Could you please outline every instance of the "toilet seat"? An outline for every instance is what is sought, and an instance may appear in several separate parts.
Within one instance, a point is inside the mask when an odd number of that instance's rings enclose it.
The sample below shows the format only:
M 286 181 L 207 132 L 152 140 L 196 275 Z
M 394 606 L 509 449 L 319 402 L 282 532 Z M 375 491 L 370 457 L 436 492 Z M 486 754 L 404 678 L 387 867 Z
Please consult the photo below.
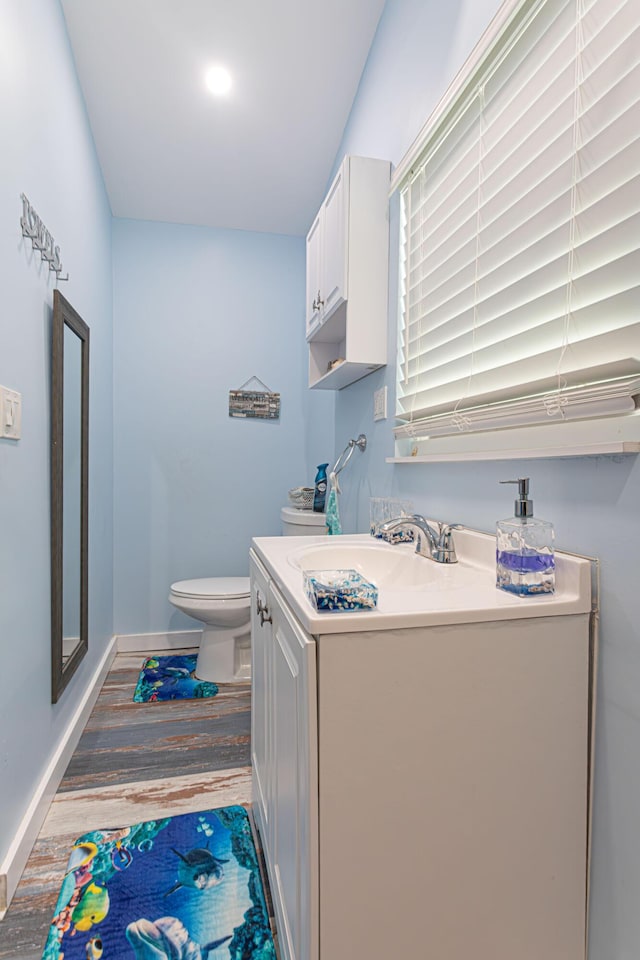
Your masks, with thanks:
M 244 599 L 250 597 L 250 581 L 248 577 L 223 577 L 219 578 L 206 578 L 181 581 L 172 584 L 171 591 L 175 596 L 192 599 L 216 599 L 220 600 L 229 599 Z

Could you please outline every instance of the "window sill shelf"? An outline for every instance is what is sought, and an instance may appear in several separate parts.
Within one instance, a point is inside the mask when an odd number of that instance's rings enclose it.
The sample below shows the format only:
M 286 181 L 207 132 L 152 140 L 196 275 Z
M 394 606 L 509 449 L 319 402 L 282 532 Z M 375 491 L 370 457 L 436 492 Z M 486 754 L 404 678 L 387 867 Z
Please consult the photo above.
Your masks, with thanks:
M 473 461 L 570 458 L 594 456 L 607 456 L 637 455 L 640 451 L 640 442 L 630 441 L 619 441 L 569 446 L 514 449 L 510 450 L 452 452 L 410 456 L 386 457 L 386 463 L 421 463 Z

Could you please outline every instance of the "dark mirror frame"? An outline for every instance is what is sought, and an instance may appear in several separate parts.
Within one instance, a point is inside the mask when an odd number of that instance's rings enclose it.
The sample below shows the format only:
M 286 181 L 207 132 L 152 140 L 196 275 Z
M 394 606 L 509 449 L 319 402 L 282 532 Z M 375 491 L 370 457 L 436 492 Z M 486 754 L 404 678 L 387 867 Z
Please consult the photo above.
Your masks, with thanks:
M 63 295 L 56 288 L 53 302 L 51 394 L 51 623 L 52 703 L 56 703 L 88 650 L 88 482 L 89 466 L 88 443 L 89 421 L 89 328 Z M 65 663 L 63 659 L 63 462 L 64 385 L 64 334 L 65 326 L 71 329 L 81 342 L 81 404 L 80 505 L 80 641 Z

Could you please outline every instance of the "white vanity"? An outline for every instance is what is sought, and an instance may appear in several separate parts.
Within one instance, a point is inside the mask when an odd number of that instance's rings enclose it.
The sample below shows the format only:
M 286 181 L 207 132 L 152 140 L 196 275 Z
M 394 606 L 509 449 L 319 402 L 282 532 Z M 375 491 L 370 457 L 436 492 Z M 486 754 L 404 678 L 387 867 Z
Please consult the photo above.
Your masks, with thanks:
M 556 594 L 524 600 L 495 589 L 495 539 L 464 529 L 454 534 L 459 563 L 448 566 L 415 556 L 410 545 L 391 546 L 364 536 L 329 538 L 255 538 L 251 552 L 253 672 L 252 758 L 254 815 L 264 847 L 283 960 L 584 960 L 586 949 L 594 643 L 590 561 L 557 553 Z M 378 607 L 373 612 L 317 613 L 303 594 L 303 569 L 354 567 L 379 587 Z

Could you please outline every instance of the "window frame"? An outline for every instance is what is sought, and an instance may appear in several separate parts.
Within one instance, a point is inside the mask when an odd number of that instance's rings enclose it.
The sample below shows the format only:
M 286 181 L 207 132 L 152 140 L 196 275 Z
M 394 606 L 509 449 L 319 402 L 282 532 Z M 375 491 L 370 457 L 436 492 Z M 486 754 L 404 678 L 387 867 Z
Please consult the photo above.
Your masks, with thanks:
M 506 459 L 527 457 L 580 456 L 607 453 L 623 454 L 640 452 L 640 410 L 618 416 L 605 416 L 528 425 L 526 416 L 516 415 L 513 424 L 496 429 L 479 429 L 421 439 L 418 431 L 406 426 L 406 420 L 399 412 L 399 398 L 396 407 L 396 457 L 389 460 L 460 459 Z M 394 172 L 391 183 L 391 194 L 404 192 L 434 142 L 446 136 L 454 120 L 474 96 L 487 64 L 495 63 L 548 0 L 505 0 L 474 50 Z M 403 257 L 406 253 L 403 232 L 406 226 L 406 215 L 401 197 L 398 291 L 398 351 L 396 375 L 396 388 L 400 383 L 403 364 L 403 323 L 405 300 Z M 637 373 L 628 369 L 628 396 L 638 396 Z

